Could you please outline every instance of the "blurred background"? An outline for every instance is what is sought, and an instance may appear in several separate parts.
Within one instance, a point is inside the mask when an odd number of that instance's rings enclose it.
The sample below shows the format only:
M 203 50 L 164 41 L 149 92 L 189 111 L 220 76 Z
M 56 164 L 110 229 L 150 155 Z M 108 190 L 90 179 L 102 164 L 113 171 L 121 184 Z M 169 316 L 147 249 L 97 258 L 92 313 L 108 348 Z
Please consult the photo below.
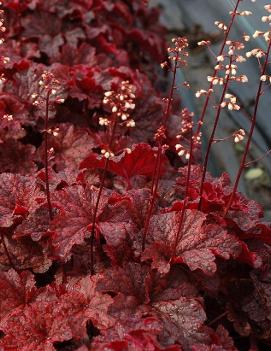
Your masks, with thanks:
M 228 24 L 230 20 L 229 11 L 234 10 L 236 0 L 151 0 L 151 5 L 160 6 L 162 13 L 161 21 L 166 27 L 168 31 L 168 38 L 179 36 L 187 36 L 190 43 L 190 51 L 189 66 L 182 72 L 178 72 L 178 82 L 180 86 L 184 80 L 190 82 L 191 90 L 182 88 L 182 105 L 187 107 L 195 113 L 195 117 L 199 116 L 205 98 L 195 99 L 195 91 L 208 88 L 207 76 L 212 74 L 215 63 L 214 57 L 207 49 L 198 47 L 197 42 L 201 40 L 210 40 L 212 44 L 211 49 L 217 55 L 222 44 L 223 34 L 214 24 L 215 20 Z M 271 92 L 270 85 L 265 85 L 265 92 L 261 99 L 257 117 L 257 124 L 253 139 L 248 161 L 252 161 L 244 173 L 238 189 L 263 205 L 266 211 L 265 217 L 271 220 L 271 153 L 262 156 L 271 149 Z M 245 84 L 231 84 L 230 89 L 237 97 L 241 110 L 237 112 L 223 111 L 216 137 L 222 138 L 241 128 L 248 130 L 259 80 L 259 67 L 255 58 L 239 65 L 239 73 L 248 75 L 249 82 Z M 232 140 L 218 143 L 213 146 L 211 158 L 209 165 L 209 171 L 215 176 L 226 170 L 233 181 L 239 167 L 244 144 L 234 144 Z M 264 0 L 258 0 L 254 3 L 250 0 L 241 1 L 240 10 L 248 10 L 252 12 L 252 16 L 238 17 L 229 38 L 237 41 L 245 34 L 252 36 L 255 30 L 268 30 L 267 25 L 261 21 L 261 17 L 267 14 L 263 6 L 271 2 Z M 203 138 L 203 149 L 206 145 L 214 117 L 214 111 L 213 107 L 219 99 L 219 90 L 217 90 L 207 112 Z M 266 49 L 266 44 L 260 37 L 246 43 L 246 52 L 256 47 Z M 269 65 L 269 74 L 271 74 Z

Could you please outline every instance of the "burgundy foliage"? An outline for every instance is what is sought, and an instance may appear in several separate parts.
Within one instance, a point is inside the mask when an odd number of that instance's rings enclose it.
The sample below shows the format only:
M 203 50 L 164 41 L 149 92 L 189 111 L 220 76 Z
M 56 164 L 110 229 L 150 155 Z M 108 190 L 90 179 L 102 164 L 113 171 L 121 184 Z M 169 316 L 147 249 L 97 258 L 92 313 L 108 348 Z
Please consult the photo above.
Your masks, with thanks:
M 262 221 L 262 208 L 238 193 L 226 217 L 222 214 L 232 191 L 227 174 L 215 179 L 208 173 L 204 184 L 201 211 L 197 210 L 202 169 L 197 165 L 192 166 L 187 203 L 180 231 L 179 225 L 185 190 L 187 166 L 176 168 L 177 158 L 171 151 L 161 156 L 160 180 L 151 215 L 144 252 L 141 247 L 145 221 L 151 199 L 151 183 L 157 156 L 157 149 L 153 142 L 153 133 L 160 126 L 162 110 L 158 87 L 154 85 L 158 64 L 165 59 L 164 29 L 158 23 L 158 10 L 148 8 L 142 0 L 80 0 L 6 0 L 3 5 L 7 30 L 0 55 L 8 56 L 11 60 L 0 70 L 7 78 L 0 95 L 0 351 L 144 351 L 219 351 L 254 350 L 255 345 L 271 347 L 271 225 Z M 135 129 L 124 133 L 117 128 L 113 148 L 114 156 L 107 162 L 99 151 L 110 142 L 98 119 L 109 114 L 102 102 L 105 91 L 116 89 L 122 80 L 129 80 L 136 88 Z M 47 137 L 49 180 L 53 218 L 49 216 L 46 194 L 44 111 L 33 106 L 30 95 L 41 91 L 38 83 L 44 70 L 52 72 L 61 85 L 59 96 L 65 102 L 51 106 L 49 113 L 50 132 Z M 91 235 L 94 231 L 94 275 L 91 274 Z M 105 179 L 96 214 L 95 205 L 99 196 L 99 185 Z

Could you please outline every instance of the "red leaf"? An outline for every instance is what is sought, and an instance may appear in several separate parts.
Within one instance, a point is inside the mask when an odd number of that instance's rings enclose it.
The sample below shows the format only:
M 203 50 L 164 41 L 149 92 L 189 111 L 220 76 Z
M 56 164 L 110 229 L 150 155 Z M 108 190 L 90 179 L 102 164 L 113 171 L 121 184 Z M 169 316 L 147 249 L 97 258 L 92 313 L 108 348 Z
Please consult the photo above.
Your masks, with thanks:
M 176 254 L 175 261 L 186 263 L 191 270 L 201 269 L 205 274 L 213 274 L 216 270 L 215 257 L 218 256 L 227 259 L 238 256 L 241 250 L 239 242 L 234 236 L 230 235 L 218 225 L 204 224 L 206 217 L 203 213 L 195 210 L 186 210 L 182 228 L 176 248 Z M 161 246 L 165 256 L 169 258 L 174 254 L 174 247 L 176 240 L 180 218 L 180 213 L 172 212 L 153 216 L 150 223 L 149 236 L 149 240 Z
M 139 330 L 137 331 L 133 331 L 127 335 L 124 336 L 122 340 L 119 340 L 106 343 L 99 344 L 95 344 L 95 351 L 108 351 L 106 350 L 115 351 L 126 351 L 130 350 L 137 351 L 147 350 L 164 351 L 182 351 L 181 347 L 178 345 L 167 346 L 163 347 L 157 339 L 157 336 L 149 332 L 150 333 Z
M 28 269 L 38 273 L 43 273 L 47 271 L 50 267 L 52 263 L 51 259 L 49 259 L 48 254 L 46 247 L 44 248 L 39 244 L 34 242 L 29 238 L 23 238 L 19 240 L 14 240 L 9 237 L 4 237 L 4 240 L 11 259 L 13 264 L 17 268 L 15 269 L 24 270 Z M 6 254 L 6 252 L 1 239 L 0 244 L 0 266 L 7 268 L 11 268 L 9 259 Z M 11 236 L 11 234 L 8 235 Z
M 51 165 L 55 167 L 57 171 L 63 170 L 67 167 L 77 169 L 79 164 L 89 153 L 96 145 L 92 136 L 88 131 L 81 128 L 77 128 L 70 124 L 63 124 L 65 123 L 54 126 L 53 130 L 57 128 L 57 135 L 49 134 L 48 141 L 48 149 L 53 148 L 53 156 L 50 162 Z M 37 155 L 40 162 L 44 163 L 44 142 L 39 149 Z
M 33 241 L 39 241 L 42 237 L 46 235 L 48 230 L 49 224 L 49 216 L 48 209 L 47 205 L 43 205 L 36 209 L 35 212 L 31 213 L 28 217 L 28 218 L 23 221 L 22 224 L 18 225 L 16 229 L 15 230 L 13 237 L 14 239 L 18 239 L 24 237 L 31 237 Z
M 93 65 L 97 64 L 97 61 L 95 56 L 96 52 L 95 48 L 94 47 L 87 44 L 88 43 L 84 43 L 80 45 L 78 49 L 73 47 L 73 46 L 67 44 L 63 45 L 61 50 L 61 54 L 58 61 L 62 64 L 70 66 L 73 66 L 79 64 L 89 64 Z
M 37 186 L 35 178 L 30 176 L 24 176 L 7 173 L 2 173 L 0 176 L 0 227 L 9 227 L 13 224 L 14 216 L 18 214 L 24 214 L 28 212 L 33 212 L 38 206 L 37 199 L 45 196 L 40 192 Z
M 84 188 L 79 185 L 75 185 L 62 190 L 56 193 L 56 198 L 55 205 L 59 208 L 59 212 L 55 217 L 50 225 L 50 229 L 53 233 L 52 238 L 52 242 L 54 250 L 54 254 L 63 260 L 67 260 L 71 255 L 71 249 L 76 244 L 78 245 L 83 243 L 85 238 L 89 237 L 91 233 L 94 211 L 96 205 L 98 192 L 97 189 L 88 187 Z M 110 245 L 118 245 L 125 237 L 127 232 L 131 226 L 130 219 L 124 205 L 121 201 L 113 205 L 108 204 L 110 193 L 104 190 L 99 203 L 96 225 L 97 233 L 102 234 Z
M 56 202 L 59 212 L 54 218 L 50 225 L 50 231 L 52 231 L 52 243 L 55 255 L 62 259 L 67 260 L 71 255 L 71 249 L 76 244 L 82 244 L 85 238 L 89 237 L 91 233 L 91 227 L 94 210 L 97 198 L 97 192 L 92 191 L 89 189 L 85 190 L 82 186 L 74 185 L 56 193 Z M 98 217 L 101 213 L 103 208 L 107 202 L 107 198 L 103 196 L 99 204 Z
M 23 309 L 26 303 L 28 303 L 36 292 L 34 276 L 29 272 L 23 272 L 19 275 L 17 272 L 12 269 L 6 272 L 0 272 L 0 327 L 3 320 L 8 318 L 11 313 L 18 309 Z
M 249 231 L 258 224 L 263 214 L 262 206 L 255 201 L 249 200 L 242 195 L 237 193 L 236 199 L 232 206 L 232 208 L 227 214 L 226 218 L 231 224 L 232 222 L 236 225 L 243 231 Z
M 105 271 L 97 285 L 97 289 L 100 291 L 110 293 L 121 293 L 126 296 L 133 296 L 138 299 L 138 303 L 148 301 L 149 299 L 147 288 L 150 277 L 150 272 L 148 267 L 146 265 L 145 267 L 136 263 L 130 262 L 125 264 L 124 268 L 118 267 L 111 268 Z
M 156 155 L 153 149 L 149 145 L 145 144 L 137 144 L 133 146 L 130 153 L 124 151 L 120 156 L 116 156 L 109 160 L 108 170 L 117 175 L 124 177 L 129 184 L 130 179 L 134 176 L 139 175 L 148 176 L 152 176 L 155 168 L 155 159 Z M 106 160 L 105 158 L 99 157 L 95 154 L 91 154 L 80 164 L 80 168 L 93 168 L 104 169 Z M 162 170 L 164 167 L 165 160 L 163 160 Z
M 141 228 L 144 226 L 144 222 L 146 217 L 147 211 L 149 207 L 151 197 L 150 190 L 146 188 L 142 188 L 144 189 L 131 190 L 127 192 L 126 193 L 127 198 L 129 199 L 131 204 L 130 206 L 130 210 L 133 221 L 137 226 L 139 230 Z
M 54 342 L 60 342 L 74 338 L 77 339 L 87 337 L 86 323 L 90 319 L 94 326 L 102 330 L 111 327 L 113 323 L 113 318 L 107 315 L 107 310 L 112 302 L 111 296 L 99 294 L 96 290 L 96 281 L 98 277 L 92 278 L 88 276 L 87 277 L 70 280 L 63 291 L 64 286 L 51 286 L 45 289 L 40 290 L 41 294 L 36 297 L 35 301 L 25 305 L 23 309 L 17 309 L 2 323 L 1 328 L 5 332 L 5 337 L 0 340 L 0 347 L 3 346 L 5 350 L 12 350 L 12 349 L 25 351 L 32 350 L 55 350 L 53 346 Z
M 109 315 L 107 310 L 114 300 L 108 295 L 100 293 L 97 288 L 97 282 L 100 280 L 101 276 L 96 274 L 94 277 L 88 276 L 81 278 L 76 278 L 70 279 L 68 283 L 66 284 L 66 288 L 68 293 L 67 298 L 69 298 L 69 292 L 77 292 L 83 295 L 85 299 L 86 309 L 84 312 L 87 316 L 87 318 L 91 320 L 94 326 L 101 330 L 107 329 L 115 323 L 113 318 Z
M 251 228 L 248 232 L 244 233 L 242 233 L 242 238 L 249 239 L 257 239 L 269 245 L 271 245 L 271 224 L 262 222 L 263 223 L 258 223 L 255 227 Z
M 152 305 L 157 311 L 164 324 L 164 328 L 163 333 L 166 342 L 166 338 L 170 336 L 175 341 L 180 342 L 183 347 L 188 350 L 190 345 L 194 343 L 198 338 L 200 334 L 200 329 L 201 329 L 206 318 L 206 316 L 201 302 L 195 298 L 185 297 L 181 297 L 177 300 L 156 302 Z
M 211 339 L 210 344 L 196 344 L 192 346 L 192 351 L 237 351 L 237 349 L 234 345 L 233 339 L 230 337 L 228 331 L 221 325 L 219 325 L 216 331 L 216 332 L 210 333 Z
M 257 332 L 262 334 L 262 338 L 263 337 L 267 339 L 271 337 L 271 270 L 261 274 L 251 273 L 251 276 L 254 290 L 253 290 L 252 294 L 242 301 L 242 310 L 246 313 L 248 317 L 251 322 L 250 324 L 255 323 L 257 326 Z

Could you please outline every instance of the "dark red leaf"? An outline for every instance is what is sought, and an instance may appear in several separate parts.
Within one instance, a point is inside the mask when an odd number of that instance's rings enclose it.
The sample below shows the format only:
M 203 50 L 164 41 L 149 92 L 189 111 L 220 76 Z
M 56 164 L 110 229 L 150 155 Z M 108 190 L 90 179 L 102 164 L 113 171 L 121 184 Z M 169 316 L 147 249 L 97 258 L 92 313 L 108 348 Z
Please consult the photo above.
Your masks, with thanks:
M 238 240 L 233 236 L 229 234 L 218 225 L 205 225 L 206 215 L 201 212 L 194 210 L 186 210 L 183 225 L 177 243 L 175 252 L 175 244 L 179 226 L 180 216 L 180 212 L 171 212 L 153 216 L 151 220 L 149 232 L 149 240 L 163 248 L 164 255 L 169 259 L 175 254 L 174 261 L 182 262 L 187 264 L 191 270 L 201 269 L 205 274 L 213 274 L 216 270 L 215 256 L 218 256 L 228 260 L 231 256 L 237 258 L 241 251 L 241 248 Z
M 62 123 L 64 124 L 56 125 L 52 128 L 52 132 L 56 131 L 56 135 L 50 134 L 48 138 L 48 149 L 53 148 L 52 157 L 50 163 L 53 167 L 53 164 L 58 172 L 68 167 L 72 169 L 77 169 L 80 163 L 89 153 L 96 145 L 92 135 L 87 130 L 80 128 L 76 128 L 74 125 Z M 44 142 L 39 149 L 38 154 L 38 160 L 44 164 Z
M 108 350 L 113 351 L 126 351 L 130 350 L 137 351 L 147 350 L 164 351 L 182 351 L 181 347 L 178 345 L 166 346 L 162 346 L 157 339 L 156 335 L 142 331 L 143 330 L 137 330 L 139 331 L 134 331 L 127 335 L 121 340 L 104 343 L 100 344 L 95 344 L 95 351 L 104 351 Z
M 117 175 L 124 177 L 129 184 L 130 179 L 134 176 L 139 175 L 148 176 L 152 176 L 155 168 L 155 152 L 149 145 L 145 144 L 137 144 L 132 147 L 131 152 L 123 152 L 120 156 L 116 156 L 110 159 L 109 163 L 108 170 Z M 80 168 L 95 168 L 104 169 L 106 160 L 105 158 L 99 157 L 95 154 L 91 154 L 80 164 Z M 164 162 L 163 160 L 162 169 L 164 168 Z
M 135 263 L 131 262 L 126 264 L 125 264 L 124 268 L 119 267 L 115 267 L 111 269 L 107 269 L 104 273 L 101 280 L 98 282 L 97 287 L 99 291 L 110 293 L 121 293 L 126 296 L 133 296 L 138 299 L 138 303 L 148 301 L 149 299 L 147 288 L 150 277 L 150 272 L 148 267 Z
M 252 273 L 251 275 L 254 289 L 253 294 L 247 297 L 242 303 L 242 309 L 247 315 L 249 319 L 250 323 L 256 323 L 258 329 L 257 331 L 263 338 L 270 339 L 271 335 L 271 271 L 266 271 L 268 272 L 260 274 Z
M 23 175 L 33 174 L 38 169 L 34 161 L 35 147 L 31 145 L 25 145 L 15 140 L 9 140 L 0 145 L 0 166 L 1 172 L 16 173 Z
M 13 237 L 15 239 L 19 239 L 23 237 L 31 237 L 33 241 L 39 241 L 42 237 L 46 235 L 49 227 L 49 214 L 47 205 L 43 205 L 43 206 L 38 207 L 35 211 L 30 214 L 27 219 L 24 220 L 23 223 L 18 226 L 15 230 Z
M 23 272 L 19 274 L 11 268 L 8 272 L 0 272 L 0 329 L 1 327 L 1 322 L 9 317 L 14 311 L 18 309 L 22 310 L 24 307 L 31 299 L 36 292 L 34 276 L 29 272 Z
M 209 345 L 205 344 L 196 344 L 192 346 L 192 351 L 237 351 L 237 349 L 234 344 L 233 340 L 229 335 L 228 331 L 221 325 L 219 325 L 216 331 L 217 332 L 210 333 L 211 335 L 211 341 Z
M 107 315 L 107 310 L 112 302 L 111 296 L 99 294 L 96 290 L 96 281 L 98 277 L 92 278 L 88 276 L 84 278 L 72 279 L 66 285 L 66 290 L 63 291 L 64 286 L 54 286 L 41 290 L 40 295 L 36 296 L 35 301 L 25 305 L 23 309 L 17 309 L 7 318 L 1 323 L 1 328 L 5 333 L 5 337 L 0 340 L 0 346 L 3 346 L 5 350 L 17 349 L 24 350 L 54 350 L 53 346 L 54 342 L 60 342 L 74 338 L 79 339 L 87 336 L 86 325 L 87 321 L 91 320 L 94 325 L 102 330 L 111 327 L 114 322 L 113 318 Z
M 98 193 L 98 189 L 92 188 L 88 186 L 85 188 L 79 185 L 66 188 L 56 193 L 55 205 L 59 208 L 59 212 L 55 217 L 50 225 L 50 229 L 53 233 L 52 238 L 52 242 L 55 255 L 62 259 L 66 260 L 70 257 L 72 247 L 76 244 L 78 245 L 83 243 L 85 238 L 88 238 L 91 234 L 94 211 L 96 205 Z M 107 204 L 111 193 L 104 190 L 100 200 L 97 215 L 96 230 L 96 235 L 102 234 L 110 245 L 118 245 L 121 241 L 125 239 L 126 233 L 131 226 L 130 218 L 125 206 L 121 201 L 113 205 Z
M 23 238 L 20 240 L 14 240 L 9 237 L 5 236 L 4 239 L 9 255 L 14 267 L 20 270 L 24 270 L 28 269 L 35 272 L 39 273 L 43 273 L 47 271 L 50 267 L 52 263 L 51 259 L 49 258 L 48 249 L 40 244 L 34 242 L 29 238 Z M 0 264 L 4 269 L 11 268 L 9 257 L 8 258 L 2 240 L 0 242 Z M 11 234 L 8 235 L 11 236 Z
M 171 301 L 166 301 L 156 302 L 152 305 L 157 311 L 164 324 L 164 328 L 163 332 L 165 340 L 169 337 L 173 339 L 173 342 L 180 342 L 184 349 L 188 349 L 189 345 L 193 344 L 200 336 L 201 332 L 200 329 L 201 329 L 206 318 L 206 316 L 201 302 L 195 298 L 183 297 L 179 298 L 179 299 Z
M 0 176 L 0 197 L 1 201 L 0 206 L 0 227 L 9 227 L 13 224 L 14 216 L 22 214 L 29 213 L 33 212 L 38 206 L 38 199 L 42 199 L 44 196 L 39 190 L 36 183 L 36 179 L 34 177 L 17 175 L 9 173 L 2 173 Z M 16 209 L 20 209 L 18 210 L 16 214 Z

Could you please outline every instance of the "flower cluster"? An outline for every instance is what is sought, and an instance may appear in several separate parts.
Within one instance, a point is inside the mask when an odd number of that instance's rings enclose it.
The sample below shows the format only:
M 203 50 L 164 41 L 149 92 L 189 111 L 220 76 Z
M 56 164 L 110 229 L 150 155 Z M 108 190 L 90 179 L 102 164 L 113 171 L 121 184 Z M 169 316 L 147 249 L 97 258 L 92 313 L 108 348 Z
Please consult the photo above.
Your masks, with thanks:
M 176 144 L 175 146 L 178 156 L 184 156 L 186 160 L 189 160 L 190 156 L 190 154 L 187 148 L 186 148 L 181 144 Z
M 260 80 L 264 82 L 268 82 L 268 80 L 271 85 L 271 76 L 269 75 L 265 75 L 267 74 L 263 75 L 260 77 Z
M 0 8 L 0 32 L 3 33 L 6 31 L 6 28 L 4 24 L 4 10 Z M 1 37 L 1 41 L 0 43 L 1 45 L 4 41 Z M 2 2 L 0 2 L 0 6 L 2 6 Z
M 217 27 L 225 32 L 226 32 L 228 28 L 224 23 L 219 21 L 215 21 L 214 23 Z
M 223 108 L 227 106 L 228 109 L 231 110 L 240 110 L 240 106 L 237 103 L 237 98 L 231 94 L 227 93 L 226 95 L 225 93 L 225 100 L 221 103 L 221 107 Z
M 240 110 L 240 106 L 237 102 L 237 98 L 231 93 L 227 93 L 229 83 L 232 81 L 237 82 L 244 83 L 248 82 L 248 77 L 243 74 L 238 74 L 238 64 L 246 61 L 246 58 L 239 52 L 245 48 L 244 43 L 239 41 L 226 40 L 225 44 L 226 52 L 225 54 L 221 54 L 217 56 L 217 63 L 215 67 L 215 72 L 213 76 L 208 76 L 207 79 L 211 84 L 212 87 L 218 85 L 225 87 L 223 95 L 221 97 L 220 104 L 220 108 L 224 108 L 227 107 L 231 111 L 235 110 L 236 111 Z M 196 92 L 196 97 L 198 98 L 204 95 L 208 97 L 213 91 L 213 87 L 208 90 L 202 89 Z
M 193 127 L 193 121 L 194 113 L 190 112 L 187 108 L 183 108 L 181 112 L 181 124 L 180 135 L 177 135 L 177 138 L 181 138 L 184 134 L 191 132 Z
M 255 48 L 250 51 L 246 52 L 246 57 L 249 58 L 253 56 L 258 59 L 264 57 L 265 55 L 265 51 L 263 49 L 259 48 Z
M 13 116 L 10 114 L 4 114 L 2 117 L 2 119 L 9 121 L 12 121 L 13 120 Z
M 198 42 L 197 45 L 200 46 L 207 46 L 211 45 L 211 41 L 207 40 L 202 40 Z
M 253 57 L 253 56 L 258 59 L 259 59 L 265 56 L 266 54 L 266 52 L 261 48 L 255 48 L 246 53 L 247 58 Z M 266 31 L 262 31 L 256 30 L 253 35 L 253 37 L 254 39 L 259 37 L 263 38 L 266 42 L 269 42 L 271 39 L 271 30 L 269 29 Z M 265 9 L 270 15 L 263 16 L 261 19 L 263 23 L 271 24 L 271 5 L 269 4 L 264 6 Z
M 180 132 L 176 137 L 176 139 L 180 141 L 175 145 L 175 146 L 178 156 L 182 157 L 182 156 L 187 160 L 189 160 L 191 156 L 191 143 L 193 143 L 193 151 L 197 150 L 200 147 L 201 143 L 201 132 L 200 132 L 193 134 L 193 129 L 194 123 L 193 121 L 194 113 L 189 111 L 187 108 L 183 108 L 181 112 L 181 125 Z
M 48 71 L 44 71 L 41 75 L 38 80 L 38 85 L 37 92 L 35 92 L 31 94 L 32 104 L 37 107 L 42 108 L 44 107 L 46 103 L 55 103 L 60 104 L 64 103 L 65 99 L 61 96 L 63 93 L 63 88 L 59 81 L 55 78 L 54 74 Z
M 251 11 L 245 10 L 243 11 L 236 11 L 236 15 L 241 16 L 251 16 L 253 13 Z M 230 11 L 229 14 L 232 15 L 233 13 L 233 11 Z
M 245 129 L 240 129 L 238 130 L 233 133 L 234 143 L 238 143 L 243 140 L 244 140 L 244 138 L 246 134 L 244 130 Z
M 136 90 L 135 86 L 128 81 L 121 81 L 119 88 L 115 90 L 105 91 L 103 99 L 103 105 L 106 107 L 104 108 L 109 110 L 110 115 L 105 117 L 99 117 L 99 125 L 107 128 L 110 134 L 109 139 L 109 144 L 105 147 L 101 149 L 101 154 L 107 159 L 114 156 L 112 149 L 112 141 L 114 137 L 116 126 L 124 126 L 127 128 L 131 128 L 135 127 L 135 122 L 131 115 L 131 114 L 135 108 Z
M 122 81 L 118 90 L 116 91 L 113 90 L 104 92 L 103 104 L 109 109 L 112 114 L 113 118 L 111 121 L 105 117 L 99 117 L 99 124 L 102 126 L 107 126 L 111 123 L 113 123 L 113 120 L 116 116 L 120 121 L 120 122 L 125 124 L 126 127 L 135 127 L 135 121 L 131 118 L 131 113 L 135 108 L 135 90 L 136 92 L 135 86 L 128 81 Z
M 211 81 L 213 85 L 223 85 L 226 79 L 239 82 L 245 83 L 249 80 L 246 75 L 241 75 L 237 76 L 237 71 L 238 67 L 237 63 L 241 63 L 246 61 L 246 58 L 240 54 L 240 51 L 246 48 L 242 42 L 238 41 L 227 40 L 226 43 L 227 50 L 227 54 L 222 54 L 217 57 L 217 65 L 215 66 L 216 74 L 219 73 L 224 72 L 225 77 L 219 77 L 218 75 L 212 76 L 208 76 L 207 79 L 210 83 Z M 227 64 L 223 63 L 227 60 L 229 63 Z
M 168 55 L 168 60 L 174 62 L 177 67 L 179 68 L 183 66 L 187 65 L 187 59 L 188 55 L 189 55 L 187 50 L 188 46 L 188 39 L 185 37 L 178 37 L 176 38 L 172 38 L 172 43 L 173 45 L 167 49 Z M 169 66 L 168 61 L 161 63 L 161 67 L 164 68 L 168 68 Z
M 263 23 L 268 23 L 270 26 L 271 18 L 271 5 L 269 4 L 264 6 L 265 10 L 270 14 L 264 16 L 263 15 L 261 19 Z M 271 37 L 271 31 L 270 30 L 263 32 L 259 31 L 255 31 L 255 33 L 253 35 L 254 38 L 261 36 L 264 37 L 265 41 L 269 41 Z
M 0 8 L 0 45 L 3 45 L 4 41 L 4 34 L 6 31 L 6 29 L 4 21 L 4 10 Z M 0 56 L 0 61 L 1 65 L 5 65 L 6 64 L 10 61 L 10 58 L 6 56 Z M 5 76 L 1 71 L 0 74 L 0 87 L 2 86 L 6 79 L 5 80 Z M 2 2 L 0 2 L 0 6 L 2 6 Z
M 209 95 L 215 90 L 211 89 L 205 90 L 206 89 L 202 89 L 198 90 L 195 94 L 196 98 L 201 98 L 199 97 Z M 210 81 L 212 81 L 211 79 Z

